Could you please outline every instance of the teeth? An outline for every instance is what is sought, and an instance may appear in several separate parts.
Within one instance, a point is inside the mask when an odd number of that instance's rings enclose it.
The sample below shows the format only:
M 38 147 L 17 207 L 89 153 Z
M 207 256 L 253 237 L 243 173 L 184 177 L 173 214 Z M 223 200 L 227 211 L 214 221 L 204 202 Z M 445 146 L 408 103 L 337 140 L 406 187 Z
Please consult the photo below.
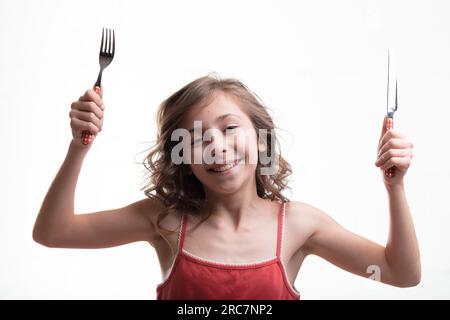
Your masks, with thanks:
M 235 161 L 235 162 L 220 166 L 221 167 L 218 167 L 211 169 L 211 171 L 216 172 L 222 172 L 230 169 L 236 165 L 237 165 L 238 161 Z
M 212 170 L 216 172 L 221 172 L 229 169 L 234 166 L 234 162 L 233 164 L 229 164 L 213 169 Z

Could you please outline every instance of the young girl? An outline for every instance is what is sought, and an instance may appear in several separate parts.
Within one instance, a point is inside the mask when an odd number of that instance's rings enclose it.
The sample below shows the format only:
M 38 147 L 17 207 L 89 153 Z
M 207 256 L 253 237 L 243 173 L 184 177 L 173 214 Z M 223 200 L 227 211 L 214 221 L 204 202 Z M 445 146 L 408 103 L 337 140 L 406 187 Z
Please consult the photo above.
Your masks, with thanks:
M 346 230 L 321 210 L 306 203 L 290 200 L 281 194 L 286 187 L 286 177 L 292 172 L 289 164 L 276 152 L 274 124 L 266 109 L 257 97 L 241 81 L 207 76 L 193 81 L 166 99 L 160 106 L 157 117 L 158 129 L 157 141 L 146 159 L 145 165 L 149 172 L 149 182 L 145 189 L 146 198 L 121 208 L 86 214 L 74 214 L 74 197 L 78 176 L 85 156 L 94 143 L 83 145 L 80 137 L 83 130 L 90 130 L 96 136 L 102 129 L 104 108 L 101 96 L 90 90 L 72 104 L 70 114 L 73 138 L 64 161 L 44 200 L 32 233 L 35 241 L 48 247 L 71 248 L 107 248 L 137 241 L 146 241 L 153 246 L 159 259 L 163 280 L 157 287 L 157 299 L 300 299 L 300 294 L 293 284 L 305 258 L 312 254 L 320 256 L 339 267 L 360 276 L 369 277 L 394 286 L 405 287 L 415 286 L 420 282 L 421 270 L 418 245 L 404 190 L 403 179 L 412 159 L 412 143 L 396 130 L 387 130 L 385 117 L 378 147 L 379 154 L 375 164 L 382 172 L 395 166 L 395 177 L 383 176 L 389 199 L 390 221 L 389 239 L 384 247 Z M 175 137 L 180 130 L 189 140 L 188 144 Z M 176 150 L 181 150 L 182 164 L 175 160 Z M 261 161 L 267 154 L 272 155 L 269 161 Z M 200 155 L 200 161 L 195 161 L 195 155 Z

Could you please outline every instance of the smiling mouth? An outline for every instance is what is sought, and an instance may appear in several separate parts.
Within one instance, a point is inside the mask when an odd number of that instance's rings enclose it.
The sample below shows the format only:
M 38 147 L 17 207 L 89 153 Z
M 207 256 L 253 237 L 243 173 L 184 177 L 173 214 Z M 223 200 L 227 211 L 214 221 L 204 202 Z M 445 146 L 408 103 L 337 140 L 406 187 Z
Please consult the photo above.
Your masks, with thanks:
M 212 168 L 208 169 L 208 172 L 217 173 L 222 173 L 226 172 L 230 170 L 240 163 L 242 159 L 236 159 L 235 161 L 223 165 L 217 166 L 214 168 Z

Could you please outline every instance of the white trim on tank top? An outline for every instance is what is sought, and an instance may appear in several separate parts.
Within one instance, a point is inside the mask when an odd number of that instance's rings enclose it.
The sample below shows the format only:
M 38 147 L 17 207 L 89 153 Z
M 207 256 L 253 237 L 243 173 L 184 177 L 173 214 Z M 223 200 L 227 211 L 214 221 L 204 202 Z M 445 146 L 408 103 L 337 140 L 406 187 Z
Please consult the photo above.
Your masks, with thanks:
M 268 262 L 275 260 L 277 258 L 276 254 L 272 258 L 266 259 L 261 260 L 248 263 L 236 263 L 232 264 L 210 259 L 206 259 L 198 256 L 182 248 L 182 251 L 186 254 L 196 259 L 210 263 L 217 264 L 225 266 L 251 266 Z M 292 291 L 300 295 L 300 292 L 296 289 L 295 284 L 291 284 L 286 271 L 283 261 L 283 242 L 284 244 L 285 208 L 286 206 L 284 202 L 282 205 L 282 225 L 281 230 L 280 253 L 280 259 L 281 269 L 288 285 Z M 163 280 L 157 285 L 158 287 L 165 283 L 171 274 L 173 269 L 174 264 L 178 257 L 181 237 L 185 216 L 183 213 L 180 224 L 178 235 L 176 256 L 173 260 L 170 268 Z M 278 247 L 278 226 L 279 220 L 277 215 L 277 249 Z

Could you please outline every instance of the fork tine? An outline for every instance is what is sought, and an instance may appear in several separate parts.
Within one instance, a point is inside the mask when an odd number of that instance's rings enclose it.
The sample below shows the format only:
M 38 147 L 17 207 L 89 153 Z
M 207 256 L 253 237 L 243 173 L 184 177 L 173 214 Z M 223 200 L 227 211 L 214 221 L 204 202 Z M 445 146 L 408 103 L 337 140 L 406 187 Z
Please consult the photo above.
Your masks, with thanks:
M 100 49 L 100 53 L 102 53 L 103 49 L 104 39 L 104 28 L 102 28 L 102 36 Z
M 107 50 L 108 36 L 108 32 L 106 27 L 105 29 L 105 39 L 103 47 L 103 52 L 102 50 L 103 55 Z
M 109 29 L 105 28 L 105 41 L 103 50 L 103 54 L 105 54 L 107 52 L 108 38 L 108 30 Z
M 109 36 L 108 32 L 108 28 L 105 28 L 105 43 L 103 53 L 104 55 L 107 54 L 108 50 L 108 40 Z
M 106 28 L 105 31 L 106 37 L 105 41 L 105 45 L 104 49 L 103 54 L 107 54 L 108 52 L 108 44 L 109 34 L 108 30 L 110 29 Z
M 112 36 L 111 38 L 111 29 L 108 29 L 108 49 L 107 53 L 110 54 L 112 49 L 111 40 Z
M 113 32 L 112 47 L 112 56 L 114 56 L 115 50 L 115 31 L 113 28 L 112 32 Z

